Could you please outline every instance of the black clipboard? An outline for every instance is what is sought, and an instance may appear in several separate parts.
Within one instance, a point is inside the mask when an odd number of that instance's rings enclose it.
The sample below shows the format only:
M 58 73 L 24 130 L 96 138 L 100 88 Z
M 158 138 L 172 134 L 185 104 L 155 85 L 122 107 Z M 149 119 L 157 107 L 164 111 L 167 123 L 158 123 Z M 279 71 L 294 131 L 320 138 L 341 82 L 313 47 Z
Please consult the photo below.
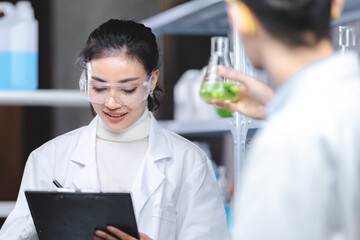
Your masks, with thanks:
M 82 240 L 93 239 L 94 233 L 98 228 L 106 232 L 106 226 L 111 225 L 138 239 L 139 236 L 130 193 L 95 193 L 73 192 L 58 192 L 36 191 L 25 191 L 26 197 L 36 229 L 38 234 L 39 240 Z

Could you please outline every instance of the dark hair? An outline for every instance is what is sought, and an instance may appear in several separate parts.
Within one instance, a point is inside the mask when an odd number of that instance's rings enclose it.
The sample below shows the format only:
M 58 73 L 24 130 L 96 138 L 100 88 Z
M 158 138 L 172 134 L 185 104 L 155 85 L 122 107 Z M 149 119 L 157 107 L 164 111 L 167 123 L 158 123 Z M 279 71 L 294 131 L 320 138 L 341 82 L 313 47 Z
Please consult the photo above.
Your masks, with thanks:
M 159 69 L 159 51 L 155 36 L 150 28 L 130 20 L 125 20 L 111 19 L 100 26 L 91 33 L 85 45 L 78 58 L 78 63 L 83 70 L 86 66 L 86 63 L 94 59 L 105 58 L 103 57 L 113 56 L 116 51 L 124 53 L 129 57 L 131 57 L 143 64 L 145 71 L 149 74 L 153 71 Z M 153 92 L 148 98 L 148 107 L 149 111 L 155 111 L 160 105 L 159 97 L 163 91 L 157 84 Z
M 252 11 L 267 30 L 271 34 L 278 39 L 282 40 L 286 44 L 290 46 L 311 46 L 326 38 L 330 40 L 330 32 L 329 28 L 330 20 L 330 14 L 331 0 L 242 0 Z

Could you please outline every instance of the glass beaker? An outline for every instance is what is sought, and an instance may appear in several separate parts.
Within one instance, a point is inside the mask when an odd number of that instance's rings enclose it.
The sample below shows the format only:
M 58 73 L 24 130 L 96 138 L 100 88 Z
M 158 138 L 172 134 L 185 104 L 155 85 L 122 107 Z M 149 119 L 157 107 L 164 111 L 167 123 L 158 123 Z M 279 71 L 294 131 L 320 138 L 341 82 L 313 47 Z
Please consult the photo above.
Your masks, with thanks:
M 237 83 L 233 81 L 226 79 L 216 73 L 218 66 L 232 67 L 231 64 L 229 54 L 229 39 L 226 37 L 217 37 L 211 37 L 211 54 L 209 62 L 205 76 L 201 86 L 200 93 L 201 98 L 205 100 L 220 100 L 225 102 L 229 102 L 238 100 L 240 95 Z

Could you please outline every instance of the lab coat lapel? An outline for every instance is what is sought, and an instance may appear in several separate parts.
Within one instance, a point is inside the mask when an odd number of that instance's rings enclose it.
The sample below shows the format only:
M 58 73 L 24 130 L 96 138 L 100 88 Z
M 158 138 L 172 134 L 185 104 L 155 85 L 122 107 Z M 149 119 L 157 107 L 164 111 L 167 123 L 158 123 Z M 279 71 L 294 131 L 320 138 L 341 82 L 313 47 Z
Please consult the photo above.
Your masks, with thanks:
M 97 125 L 100 118 L 96 117 L 93 120 L 86 128 L 80 136 L 76 147 L 72 155 L 71 159 L 72 163 L 76 165 L 75 167 L 73 184 L 79 189 L 100 189 L 97 170 L 96 155 L 95 156 L 96 133 Z
M 164 170 L 164 161 L 171 156 L 165 137 L 152 114 L 150 112 L 151 120 L 151 126 L 149 136 L 149 142 L 147 151 L 145 157 L 144 161 L 135 180 L 131 191 L 135 212 L 137 220 L 145 204 L 148 200 L 155 192 L 161 184 L 165 179 Z

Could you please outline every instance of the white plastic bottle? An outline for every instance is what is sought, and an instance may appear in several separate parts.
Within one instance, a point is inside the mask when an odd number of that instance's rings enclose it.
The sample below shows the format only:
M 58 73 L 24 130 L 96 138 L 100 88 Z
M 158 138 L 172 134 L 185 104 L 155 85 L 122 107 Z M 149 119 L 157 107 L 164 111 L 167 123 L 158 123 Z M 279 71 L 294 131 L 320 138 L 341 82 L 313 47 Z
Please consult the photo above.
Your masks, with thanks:
M 15 6 L 7 2 L 0 2 L 0 13 L 2 12 L 0 19 L 0 89 L 5 90 L 33 90 L 38 88 L 38 23 L 34 16 L 34 12 L 29 1 L 19 1 Z
M 0 89 L 10 89 L 11 85 L 11 54 L 10 50 L 11 46 L 11 26 L 14 14 L 14 5 L 8 2 L 0 2 Z

